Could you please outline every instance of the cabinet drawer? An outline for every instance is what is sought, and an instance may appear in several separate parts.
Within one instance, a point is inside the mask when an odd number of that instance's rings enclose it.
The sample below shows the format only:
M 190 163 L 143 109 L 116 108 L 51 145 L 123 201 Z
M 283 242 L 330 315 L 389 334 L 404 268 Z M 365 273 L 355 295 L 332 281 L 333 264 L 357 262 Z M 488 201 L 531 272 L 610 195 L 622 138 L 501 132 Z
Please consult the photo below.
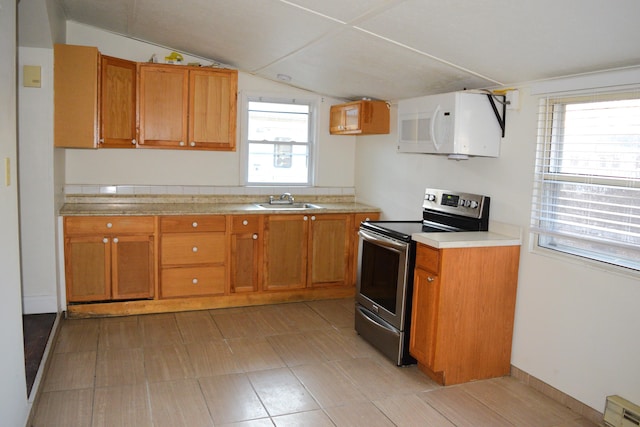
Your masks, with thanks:
M 257 215 L 248 215 L 246 216 L 234 216 L 232 219 L 231 231 L 234 233 L 259 233 L 261 228 L 260 224 L 261 216 Z
M 418 244 L 416 256 L 416 267 L 422 268 L 431 271 L 435 273 L 439 273 L 439 265 L 440 251 L 425 245 Z
M 198 216 L 164 216 L 160 218 L 160 228 L 161 232 L 166 233 L 206 232 L 214 232 L 225 231 L 225 217 L 221 215 L 200 215 Z
M 65 217 L 65 233 L 69 235 L 94 234 L 140 233 L 154 233 L 154 217 L 147 217 L 121 216 L 116 217 L 106 216 L 90 217 Z
M 225 286 L 225 270 L 224 266 L 216 266 L 212 267 L 171 268 L 162 269 L 160 291 L 163 298 L 220 294 L 224 294 Z
M 218 263 L 224 263 L 226 250 L 224 233 L 168 233 L 161 236 L 161 265 L 211 264 Z

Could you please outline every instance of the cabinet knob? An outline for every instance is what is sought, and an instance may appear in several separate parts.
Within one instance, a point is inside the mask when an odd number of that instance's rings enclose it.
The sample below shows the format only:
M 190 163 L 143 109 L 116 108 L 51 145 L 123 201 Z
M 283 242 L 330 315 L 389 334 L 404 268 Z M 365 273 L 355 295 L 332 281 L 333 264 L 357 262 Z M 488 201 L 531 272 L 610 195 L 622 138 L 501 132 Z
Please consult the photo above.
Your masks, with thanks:
M 109 239 L 105 237 L 104 239 L 103 237 L 103 243 L 105 243 L 105 244 L 109 242 Z
M 113 238 L 113 243 L 118 243 L 119 241 L 120 240 L 116 237 L 117 238 Z
M 308 216 L 304 215 L 306 216 L 303 216 L 303 220 L 306 221 L 308 220 Z
M 259 234 L 255 233 L 252 235 L 252 239 L 254 240 L 257 240 L 258 239 L 258 235 Z
M 193 278 L 192 281 L 193 284 L 198 284 L 198 280 L 197 278 Z
M 195 245 L 192 249 L 192 253 L 193 251 L 194 253 L 198 251 L 198 249 Z
M 185 142 L 184 141 L 180 141 L 179 144 L 179 146 L 185 146 Z
M 193 229 L 194 228 L 198 227 L 198 223 L 194 221 L 192 224 Z
M 315 221 L 316 220 L 316 216 L 314 215 L 312 215 L 311 218 L 312 221 Z
M 428 282 L 433 282 L 435 280 L 434 277 L 430 276 L 428 276 L 427 279 Z
M 132 139 L 132 145 L 136 145 L 137 143 L 136 139 Z
M 247 224 L 248 226 L 248 220 L 244 220 L 243 219 L 242 224 L 246 226 Z
M 195 147 L 196 146 L 196 142 L 195 141 L 191 141 L 190 144 L 191 147 Z
M 104 143 L 104 139 L 102 138 L 100 138 L 99 141 L 100 144 L 103 144 Z
M 113 224 L 109 222 L 109 223 L 106 224 L 106 227 L 109 229 L 111 229 L 113 225 Z

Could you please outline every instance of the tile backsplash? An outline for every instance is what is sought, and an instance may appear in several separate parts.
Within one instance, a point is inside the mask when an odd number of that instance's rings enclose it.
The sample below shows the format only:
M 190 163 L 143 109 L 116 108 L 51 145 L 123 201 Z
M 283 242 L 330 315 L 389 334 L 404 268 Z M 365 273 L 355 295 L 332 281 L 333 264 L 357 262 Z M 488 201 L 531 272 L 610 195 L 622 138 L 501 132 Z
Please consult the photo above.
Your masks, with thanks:
M 322 195 L 355 196 L 355 187 L 288 187 L 284 186 L 270 187 L 213 186 L 151 185 L 85 185 L 71 184 L 64 187 L 64 195 L 180 195 L 254 195 L 258 196 L 280 194 L 284 192 L 289 192 L 295 195 Z

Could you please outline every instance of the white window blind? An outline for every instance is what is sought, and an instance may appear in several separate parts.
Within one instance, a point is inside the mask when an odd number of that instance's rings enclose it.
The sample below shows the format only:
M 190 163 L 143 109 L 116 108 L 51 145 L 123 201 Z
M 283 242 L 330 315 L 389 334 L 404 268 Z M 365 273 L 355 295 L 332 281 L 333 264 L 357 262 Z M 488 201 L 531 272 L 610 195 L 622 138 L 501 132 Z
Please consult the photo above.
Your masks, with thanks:
M 534 194 L 532 208 L 532 231 L 536 233 L 538 246 L 640 271 L 640 92 L 620 94 L 600 94 L 584 97 L 548 98 L 541 100 L 539 120 Z

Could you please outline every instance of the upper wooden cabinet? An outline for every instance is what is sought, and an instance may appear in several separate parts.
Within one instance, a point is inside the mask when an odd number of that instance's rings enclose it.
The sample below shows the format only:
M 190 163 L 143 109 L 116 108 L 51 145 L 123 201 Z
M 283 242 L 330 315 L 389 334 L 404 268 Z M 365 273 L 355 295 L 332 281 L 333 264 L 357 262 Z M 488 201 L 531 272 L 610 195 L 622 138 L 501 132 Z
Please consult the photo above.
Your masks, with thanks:
M 98 70 L 100 55 L 96 47 L 55 44 L 54 52 L 54 146 L 72 148 L 96 148 L 98 143 L 98 116 L 99 74 Z
M 137 66 L 134 62 L 102 55 L 101 62 L 100 122 L 100 147 L 107 148 L 135 148 L 137 144 L 136 101 Z
M 139 64 L 139 87 L 140 98 L 139 109 L 140 131 L 140 145 L 146 147 L 185 149 L 225 150 L 234 151 L 236 146 L 237 71 L 225 69 L 207 69 L 191 67 L 151 64 Z
M 343 104 L 335 105 L 331 106 L 330 113 L 330 133 L 340 135 L 388 134 L 389 130 L 390 116 L 388 104 L 384 101 L 361 100 Z

